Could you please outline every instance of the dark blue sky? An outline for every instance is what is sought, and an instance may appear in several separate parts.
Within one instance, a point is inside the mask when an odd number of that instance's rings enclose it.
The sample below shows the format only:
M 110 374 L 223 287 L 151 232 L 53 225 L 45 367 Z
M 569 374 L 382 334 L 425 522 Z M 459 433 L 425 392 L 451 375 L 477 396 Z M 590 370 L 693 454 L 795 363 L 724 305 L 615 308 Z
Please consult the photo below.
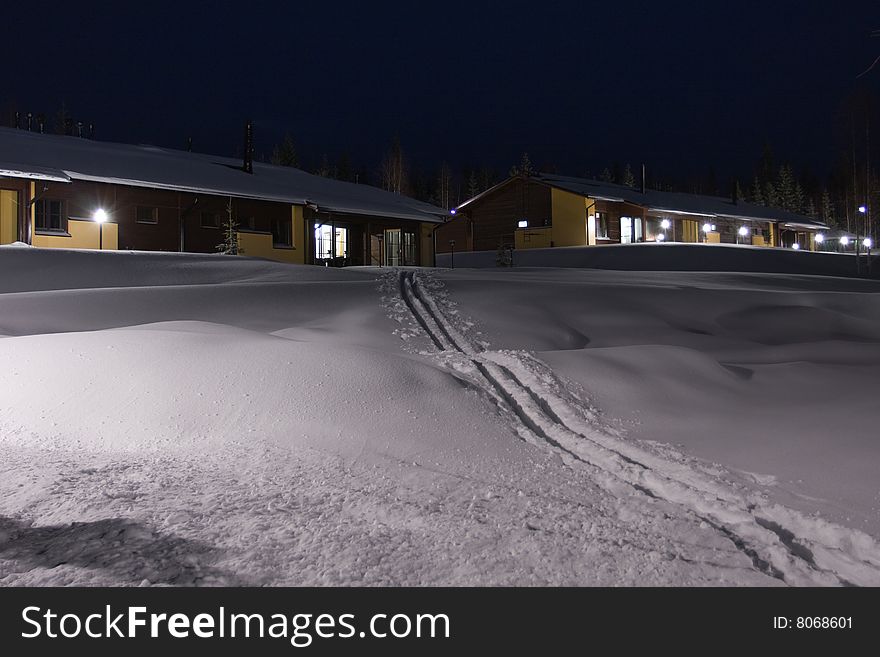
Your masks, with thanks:
M 240 146 L 244 118 L 254 118 L 258 151 L 268 152 L 289 128 L 307 159 L 348 150 L 355 162 L 373 169 L 395 132 L 412 159 L 426 167 L 445 159 L 457 166 L 486 163 L 505 169 L 527 150 L 537 165 L 552 164 L 567 174 L 598 173 L 608 162 L 647 162 L 650 169 L 670 175 L 701 174 L 714 165 L 720 177 L 750 169 L 768 141 L 779 158 L 822 172 L 834 153 L 833 122 L 842 102 L 856 87 L 855 77 L 880 53 L 880 38 L 869 37 L 880 25 L 880 3 L 874 2 L 674 2 L 388 3 L 290 2 L 260 3 L 71 3 L 5 16 L 1 45 L 4 63 L 3 104 L 52 116 L 64 98 L 74 117 L 94 121 L 101 139 L 182 147 L 190 134 L 197 150 L 233 154 Z M 880 67 L 862 82 L 880 92 Z

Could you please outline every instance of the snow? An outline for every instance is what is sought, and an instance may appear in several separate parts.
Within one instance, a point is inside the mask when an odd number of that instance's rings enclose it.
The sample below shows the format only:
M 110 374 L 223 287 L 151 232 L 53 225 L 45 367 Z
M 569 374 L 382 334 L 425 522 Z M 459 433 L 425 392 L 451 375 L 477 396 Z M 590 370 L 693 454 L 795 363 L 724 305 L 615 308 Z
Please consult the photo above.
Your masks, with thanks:
M 871 282 L 789 275 L 561 270 L 449 270 L 328 269 L 225 256 L 71 251 L 0 246 L 0 458 L 0 585 L 827 585 L 880 583 L 880 563 L 875 398 L 880 388 L 880 286 Z
M 314 204 L 324 211 L 406 219 L 435 223 L 448 214 L 438 207 L 373 187 L 324 178 L 298 169 L 254 162 L 252 174 L 242 172 L 242 160 L 150 146 L 112 143 L 66 136 L 46 135 L 24 130 L 0 127 L 0 174 L 26 178 L 60 181 L 80 180 L 265 200 L 303 205 Z

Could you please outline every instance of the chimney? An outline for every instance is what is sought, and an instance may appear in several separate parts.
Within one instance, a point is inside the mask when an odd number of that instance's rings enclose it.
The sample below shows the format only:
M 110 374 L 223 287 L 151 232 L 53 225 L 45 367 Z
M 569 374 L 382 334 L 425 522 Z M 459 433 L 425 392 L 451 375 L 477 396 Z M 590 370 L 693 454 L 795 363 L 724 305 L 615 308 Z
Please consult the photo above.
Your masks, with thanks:
M 33 114 L 30 112 L 28 112 L 26 117 L 27 119 L 27 129 L 28 131 L 32 131 L 33 127 Z
M 90 122 L 88 126 L 88 139 L 93 140 L 95 136 L 95 128 L 94 123 Z
M 77 121 L 77 136 L 80 138 L 84 137 L 83 136 L 83 125 L 82 121 Z
M 243 171 L 250 174 L 253 174 L 253 128 L 252 123 L 249 119 L 246 123 L 245 129 L 243 165 Z
M 39 114 L 36 118 L 37 118 L 37 122 L 40 135 L 41 134 L 43 134 L 45 130 L 45 117 L 43 114 Z
M 641 173 L 641 193 L 644 194 L 646 193 L 646 165 L 642 162 Z
M 192 152 L 192 145 L 193 141 L 191 136 L 187 137 L 186 148 L 187 152 Z
M 18 111 L 16 111 L 14 117 L 14 126 L 17 130 L 21 128 L 21 113 Z

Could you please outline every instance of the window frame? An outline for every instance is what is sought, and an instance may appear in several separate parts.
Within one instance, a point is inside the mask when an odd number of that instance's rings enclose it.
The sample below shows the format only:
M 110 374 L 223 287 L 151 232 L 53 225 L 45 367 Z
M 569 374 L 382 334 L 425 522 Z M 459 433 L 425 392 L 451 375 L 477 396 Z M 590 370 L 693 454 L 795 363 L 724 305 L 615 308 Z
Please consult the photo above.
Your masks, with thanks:
M 68 234 L 68 227 L 67 204 L 65 200 L 48 198 L 40 198 L 35 201 L 33 205 L 34 209 L 34 229 L 35 233 L 62 234 Z M 51 213 L 47 213 L 45 209 L 47 204 L 58 203 L 58 227 L 44 226 L 39 226 L 39 217 L 44 217 L 51 216 Z
M 158 206 L 137 205 L 135 208 L 135 222 L 139 224 L 150 225 L 157 225 L 159 222 L 159 210 Z M 152 219 L 151 221 L 145 221 L 140 218 L 140 211 L 143 209 L 148 209 L 151 211 Z
M 205 210 L 200 212 L 199 223 L 200 228 L 218 230 L 221 228 L 221 219 L 219 213 L 207 210 Z M 206 216 L 210 216 L 212 219 L 212 224 L 206 224 L 205 221 Z

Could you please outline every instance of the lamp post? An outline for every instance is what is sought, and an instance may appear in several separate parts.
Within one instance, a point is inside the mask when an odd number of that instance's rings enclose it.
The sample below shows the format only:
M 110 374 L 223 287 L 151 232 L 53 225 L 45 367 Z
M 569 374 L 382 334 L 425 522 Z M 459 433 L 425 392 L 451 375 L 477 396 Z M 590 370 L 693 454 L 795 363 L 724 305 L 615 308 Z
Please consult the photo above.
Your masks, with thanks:
M 451 268 L 454 269 L 454 254 L 455 240 L 449 240 L 449 244 L 451 249 Z
M 817 250 L 821 250 L 821 247 L 824 242 L 824 234 L 822 233 L 817 233 L 815 236 L 815 243 L 820 246 L 817 246 Z
M 859 230 L 858 227 L 858 222 L 856 222 L 856 236 L 855 240 L 856 262 L 857 273 L 859 273 L 861 269 L 860 260 L 860 247 L 858 235 Z M 864 219 L 865 227 L 865 233 L 867 233 L 867 209 L 865 205 L 858 206 L 858 212 L 862 214 L 866 218 Z
M 98 224 L 99 228 L 99 250 L 103 250 L 103 225 L 107 220 L 108 216 L 105 210 L 98 208 L 93 214 L 93 220 Z
M 739 238 L 741 237 L 744 239 L 748 235 L 749 229 L 745 226 L 740 226 L 738 230 L 738 234 L 737 243 L 739 243 Z

